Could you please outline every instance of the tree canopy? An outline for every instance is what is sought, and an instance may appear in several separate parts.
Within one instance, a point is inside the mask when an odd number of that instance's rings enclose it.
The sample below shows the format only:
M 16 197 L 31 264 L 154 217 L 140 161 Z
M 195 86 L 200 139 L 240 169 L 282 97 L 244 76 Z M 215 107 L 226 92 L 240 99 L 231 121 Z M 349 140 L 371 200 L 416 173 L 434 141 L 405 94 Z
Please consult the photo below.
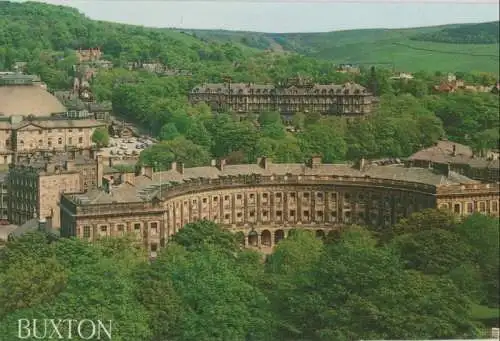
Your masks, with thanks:
M 334 239 L 319 240 L 313 233 L 298 229 L 286 239 L 280 242 L 263 263 L 261 255 L 240 245 L 241 236 L 227 231 L 211 221 L 200 221 L 185 225 L 160 252 L 155 260 L 150 261 L 137 245 L 133 237 L 105 238 L 93 244 L 81 240 L 69 239 L 49 240 L 40 232 L 30 232 L 8 243 L 0 251 L 0 340 L 11 340 L 17 336 L 17 319 L 62 316 L 113 321 L 113 340 L 159 340 L 188 341 L 200 340 L 255 341 L 319 341 L 363 339 L 398 339 L 474 337 L 480 335 L 484 322 L 474 315 L 474 307 L 498 307 L 498 220 L 476 214 L 462 221 L 451 221 L 438 211 L 431 210 L 416 214 L 401 222 L 396 234 L 380 240 L 367 229 L 359 226 L 348 227 Z

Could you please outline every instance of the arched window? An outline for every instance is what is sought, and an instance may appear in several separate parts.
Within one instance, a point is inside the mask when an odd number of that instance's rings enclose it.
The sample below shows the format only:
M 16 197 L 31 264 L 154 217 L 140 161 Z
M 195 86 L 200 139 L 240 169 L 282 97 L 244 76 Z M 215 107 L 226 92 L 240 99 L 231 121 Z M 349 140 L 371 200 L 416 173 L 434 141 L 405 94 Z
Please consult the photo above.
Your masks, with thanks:
M 58 139 L 58 143 L 60 146 L 63 142 L 63 140 L 60 136 Z

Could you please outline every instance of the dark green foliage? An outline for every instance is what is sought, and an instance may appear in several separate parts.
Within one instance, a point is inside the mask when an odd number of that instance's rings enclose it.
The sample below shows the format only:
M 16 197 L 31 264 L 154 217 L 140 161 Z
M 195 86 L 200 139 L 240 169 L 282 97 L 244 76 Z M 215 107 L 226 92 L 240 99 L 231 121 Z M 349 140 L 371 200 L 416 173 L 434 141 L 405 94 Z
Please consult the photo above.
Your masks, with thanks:
M 237 341 L 318 341 L 372 339 L 426 339 L 476 337 L 479 325 L 473 319 L 481 317 L 478 311 L 486 311 L 485 305 L 498 306 L 498 271 L 498 222 L 488 217 L 472 216 L 461 222 L 454 221 L 442 212 L 430 210 L 416 214 L 400 223 L 396 238 L 383 246 L 368 230 L 355 226 L 347 227 L 324 243 L 311 232 L 298 228 L 279 244 L 263 264 L 261 254 L 241 248 L 242 235 L 225 231 L 214 222 L 204 221 L 188 224 L 176 234 L 153 262 L 149 262 L 133 237 L 103 239 L 93 244 L 81 240 L 61 239 L 50 244 L 42 233 L 27 234 L 0 250 L 0 340 L 11 340 L 17 337 L 17 319 L 64 318 L 113 320 L 113 340 L 176 341 L 210 340 Z
M 499 21 L 495 22 L 491 22 L 476 24 L 464 24 L 457 27 L 445 28 L 439 31 L 430 33 L 418 34 L 410 39 L 417 40 L 428 41 L 445 43 L 460 44 L 494 44 L 499 42 Z

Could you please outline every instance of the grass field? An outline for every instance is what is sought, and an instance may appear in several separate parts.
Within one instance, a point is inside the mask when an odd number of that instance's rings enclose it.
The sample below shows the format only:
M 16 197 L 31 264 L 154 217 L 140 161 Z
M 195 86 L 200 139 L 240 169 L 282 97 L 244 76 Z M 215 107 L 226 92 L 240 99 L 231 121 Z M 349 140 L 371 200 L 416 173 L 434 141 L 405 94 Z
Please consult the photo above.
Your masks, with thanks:
M 491 308 L 483 306 L 477 305 L 473 305 L 472 308 L 472 315 L 473 319 L 477 320 L 498 319 L 500 318 L 500 312 L 499 308 Z
M 407 29 L 377 29 L 344 31 L 321 33 L 302 33 L 276 34 L 252 32 L 242 32 L 197 30 L 193 31 L 199 38 L 218 41 L 229 41 L 262 49 L 268 49 L 277 46 L 284 50 L 294 52 L 313 57 L 329 60 L 339 64 L 344 63 L 373 65 L 374 64 L 386 64 L 398 71 L 416 71 L 469 72 L 473 71 L 499 74 L 499 44 L 486 44 L 482 45 L 439 43 L 411 40 L 410 38 L 423 33 L 436 32 L 446 28 L 460 27 L 453 25 Z

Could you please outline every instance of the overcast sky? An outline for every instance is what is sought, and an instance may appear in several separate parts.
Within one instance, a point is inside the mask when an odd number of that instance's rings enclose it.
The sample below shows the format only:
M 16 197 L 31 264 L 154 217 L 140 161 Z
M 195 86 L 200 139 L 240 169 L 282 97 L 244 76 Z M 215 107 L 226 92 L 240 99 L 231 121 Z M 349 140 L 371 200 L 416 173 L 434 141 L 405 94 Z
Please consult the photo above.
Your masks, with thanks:
M 148 26 L 205 29 L 245 30 L 267 32 L 313 32 L 368 28 L 396 28 L 426 26 L 453 23 L 480 22 L 499 20 L 499 7 L 498 0 L 423 0 L 419 1 L 397 0 L 376 1 L 372 0 L 311 0 L 307 1 L 287 0 L 276 1 L 256 0 L 226 1 L 222 0 L 202 1 L 146 1 L 142 0 L 130 1 L 109 0 L 105 1 L 93 0 L 84 1 L 76 0 L 42 0 L 47 3 L 72 6 L 77 8 L 91 18 L 95 19 Z

